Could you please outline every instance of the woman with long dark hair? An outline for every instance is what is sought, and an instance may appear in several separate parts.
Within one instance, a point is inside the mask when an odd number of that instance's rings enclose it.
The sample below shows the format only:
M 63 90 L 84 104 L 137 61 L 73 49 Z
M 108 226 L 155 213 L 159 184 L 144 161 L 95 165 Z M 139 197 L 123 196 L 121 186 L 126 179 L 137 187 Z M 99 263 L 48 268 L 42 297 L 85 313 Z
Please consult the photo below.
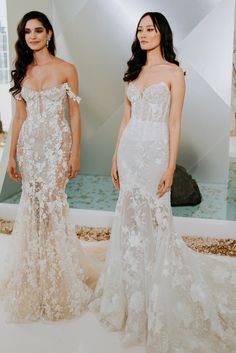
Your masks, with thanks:
M 112 230 L 111 242 L 104 270 L 97 285 L 94 300 L 91 304 L 91 310 L 97 312 L 99 319 L 110 329 L 124 331 L 124 341 L 125 345 L 138 344 L 145 344 L 149 353 L 167 353 L 232 352 L 235 348 L 233 341 L 235 332 L 236 296 L 235 265 L 233 270 L 227 263 L 207 255 L 198 254 L 188 248 L 182 239 L 172 230 L 172 216 L 170 202 L 170 189 L 172 184 L 180 138 L 180 124 L 185 91 L 184 73 L 179 66 L 173 47 L 172 32 L 166 19 L 161 13 L 149 12 L 143 15 L 138 23 L 135 40 L 132 46 L 132 56 L 128 63 L 128 68 L 124 76 L 126 84 L 125 111 L 121 124 L 113 159 L 111 176 L 115 187 L 120 189 Z
M 4 281 L 1 286 L 1 293 L 4 298 L 8 320 L 16 322 L 41 319 L 50 320 L 68 319 L 77 316 L 86 308 L 91 296 L 91 289 L 85 284 L 86 276 L 84 268 L 84 257 L 78 240 L 69 218 L 69 209 L 66 198 L 65 187 L 68 179 L 75 177 L 78 173 L 80 161 L 80 119 L 78 89 L 78 77 L 75 67 L 55 56 L 55 45 L 53 28 L 46 15 L 37 11 L 32 11 L 24 15 L 17 28 L 18 38 L 15 46 L 16 52 L 15 68 L 12 72 L 13 85 L 10 90 L 16 99 L 16 113 L 13 121 L 12 134 L 8 171 L 10 178 L 16 181 L 22 180 L 22 195 L 12 237 L 11 256 L 7 258 L 7 264 Z M 68 96 L 70 128 L 64 113 Z

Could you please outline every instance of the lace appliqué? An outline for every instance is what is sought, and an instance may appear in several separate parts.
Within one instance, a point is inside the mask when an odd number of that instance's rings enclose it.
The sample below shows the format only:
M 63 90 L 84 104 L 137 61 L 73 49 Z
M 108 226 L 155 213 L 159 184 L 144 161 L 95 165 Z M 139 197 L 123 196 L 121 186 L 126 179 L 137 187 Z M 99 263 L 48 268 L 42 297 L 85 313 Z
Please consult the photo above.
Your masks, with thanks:
M 22 125 L 17 144 L 17 161 L 22 178 L 22 194 L 18 212 L 11 239 L 11 244 L 4 274 L 4 278 L 0 286 L 0 294 L 4 301 L 7 320 L 15 322 L 28 321 L 41 319 L 52 320 L 70 319 L 79 315 L 86 309 L 92 293 L 91 289 L 86 285 L 87 277 L 86 270 L 82 264 L 84 260 L 84 253 L 71 222 L 65 189 L 68 180 L 67 176 L 68 162 L 71 153 L 72 143 L 72 134 L 65 113 L 67 94 L 79 101 L 78 97 L 73 94 L 67 85 L 63 84 L 39 91 L 22 86 L 21 95 L 26 103 L 27 116 Z
M 69 97 L 70 98 L 74 101 L 78 101 L 77 102 L 79 105 L 82 99 L 81 97 L 75 95 L 73 91 L 72 91 L 67 83 L 65 83 L 65 86 L 67 94 Z
M 132 104 L 132 115 L 119 143 L 117 160 L 120 183 L 120 194 L 118 199 L 105 268 L 97 285 L 93 301 L 90 305 L 91 310 L 95 311 L 103 324 L 110 329 L 124 331 L 124 342 L 129 345 L 143 343 L 147 346 L 147 353 L 235 353 L 236 313 L 236 265 L 234 259 L 226 259 L 197 253 L 188 248 L 180 236 L 174 232 L 172 225 L 172 216 L 169 192 L 161 198 L 156 195 L 159 182 L 168 165 L 169 157 L 169 132 L 168 128 L 170 93 L 166 84 L 160 83 L 149 87 L 141 94 L 134 85 L 129 85 L 127 95 Z

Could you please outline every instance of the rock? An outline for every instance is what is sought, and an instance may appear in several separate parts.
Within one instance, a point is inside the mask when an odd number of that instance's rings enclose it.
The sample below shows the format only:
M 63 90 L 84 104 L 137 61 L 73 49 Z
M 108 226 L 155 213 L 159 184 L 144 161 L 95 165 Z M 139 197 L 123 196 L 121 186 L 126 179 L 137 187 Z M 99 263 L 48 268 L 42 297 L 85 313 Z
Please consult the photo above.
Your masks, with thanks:
M 177 165 L 175 170 L 173 184 L 171 190 L 171 205 L 174 206 L 193 206 L 198 204 L 201 202 L 202 198 L 200 191 L 196 182 L 191 176 L 192 175 L 188 174 L 185 168 L 179 165 Z

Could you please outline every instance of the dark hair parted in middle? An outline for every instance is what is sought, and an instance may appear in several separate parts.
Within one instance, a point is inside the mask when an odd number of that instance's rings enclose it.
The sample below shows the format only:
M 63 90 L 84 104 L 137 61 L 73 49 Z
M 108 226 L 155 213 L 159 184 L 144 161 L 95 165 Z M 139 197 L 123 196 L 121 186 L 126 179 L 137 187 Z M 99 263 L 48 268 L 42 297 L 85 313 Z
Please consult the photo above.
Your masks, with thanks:
M 160 44 L 160 48 L 162 56 L 166 61 L 173 63 L 179 66 L 179 62 L 176 59 L 176 54 L 174 50 L 173 43 L 173 38 L 172 31 L 168 22 L 166 18 L 163 14 L 156 12 L 146 12 L 140 19 L 137 26 L 135 37 L 134 41 L 131 48 L 132 52 L 132 56 L 128 62 L 127 61 L 128 68 L 124 75 L 123 80 L 128 82 L 136 79 L 140 73 L 143 66 L 146 64 L 147 54 L 146 50 L 142 50 L 137 36 L 138 34 L 138 28 L 142 19 L 147 16 L 150 16 L 152 20 L 155 29 L 159 31 L 161 37 Z
M 26 24 L 29 20 L 36 19 L 41 22 L 47 33 L 51 30 L 52 32 L 49 43 L 48 48 L 49 51 L 54 57 L 56 48 L 55 43 L 54 34 L 52 26 L 49 20 L 46 15 L 38 11 L 32 11 L 25 14 L 17 26 L 17 30 L 18 38 L 15 44 L 16 58 L 14 63 L 15 67 L 11 72 L 11 76 L 14 84 L 9 90 L 14 97 L 21 91 L 21 84 L 26 74 L 28 65 L 32 63 L 33 59 L 33 52 L 28 46 L 25 40 L 25 28 Z

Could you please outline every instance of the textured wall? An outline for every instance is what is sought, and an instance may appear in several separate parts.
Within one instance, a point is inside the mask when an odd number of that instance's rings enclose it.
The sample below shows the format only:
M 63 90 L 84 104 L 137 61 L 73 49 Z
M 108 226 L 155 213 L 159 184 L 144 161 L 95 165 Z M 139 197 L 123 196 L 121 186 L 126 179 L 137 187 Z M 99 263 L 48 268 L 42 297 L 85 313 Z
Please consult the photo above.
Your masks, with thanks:
M 235 0 L 180 0 L 176 1 L 166 0 L 66 0 L 25 0 L 19 1 L 7 0 L 9 33 L 10 59 L 14 58 L 14 45 L 16 37 L 16 24 L 25 12 L 36 9 L 47 13 L 52 20 L 56 33 L 58 56 L 70 61 L 78 67 L 80 79 L 80 94 L 83 99 L 81 104 L 82 120 L 82 159 L 81 172 L 93 174 L 109 174 L 114 145 L 123 108 L 123 88 L 122 76 L 126 66 L 126 62 L 130 55 L 130 48 L 138 19 L 146 11 L 159 11 L 166 15 L 173 30 L 175 43 L 181 62 L 182 67 L 186 70 L 187 92 L 183 116 L 183 127 L 179 162 L 187 168 L 198 181 L 205 182 L 226 182 L 228 175 L 229 130 L 232 115 L 230 107 Z M 18 186 L 12 184 L 5 176 L 9 146 L 8 142 L 0 165 L 0 189 L 4 181 L 3 195 L 14 193 Z
M 126 66 L 126 62 L 130 55 L 130 48 L 133 38 L 137 21 L 144 12 L 149 10 L 162 12 L 167 16 L 174 33 L 175 45 L 178 51 L 182 66 L 187 72 L 187 92 L 183 117 L 182 139 L 179 160 L 193 175 L 196 179 L 202 182 L 226 182 L 228 175 L 229 132 L 231 115 L 230 111 L 234 17 L 235 0 L 198 0 L 194 1 L 182 0 L 174 2 L 170 0 L 138 0 L 134 1 L 130 0 L 85 0 L 81 1 L 71 0 L 66 1 L 58 0 L 52 0 L 52 18 L 56 30 L 58 55 L 76 64 L 80 73 L 80 93 L 83 98 L 81 105 L 83 130 L 82 137 L 82 172 L 96 174 L 109 174 L 113 148 L 122 112 L 123 92 L 122 74 Z

